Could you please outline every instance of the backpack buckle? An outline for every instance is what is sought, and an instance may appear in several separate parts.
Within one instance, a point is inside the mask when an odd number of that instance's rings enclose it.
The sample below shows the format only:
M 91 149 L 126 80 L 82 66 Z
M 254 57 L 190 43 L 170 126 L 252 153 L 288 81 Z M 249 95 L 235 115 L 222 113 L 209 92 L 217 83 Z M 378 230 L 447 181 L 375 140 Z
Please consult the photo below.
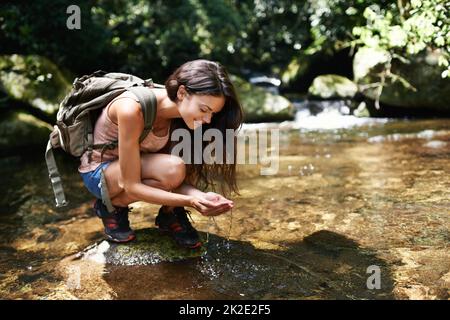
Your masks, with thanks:
M 153 82 L 152 78 L 148 78 L 150 79 L 145 79 L 144 81 L 144 85 L 146 86 L 153 87 Z

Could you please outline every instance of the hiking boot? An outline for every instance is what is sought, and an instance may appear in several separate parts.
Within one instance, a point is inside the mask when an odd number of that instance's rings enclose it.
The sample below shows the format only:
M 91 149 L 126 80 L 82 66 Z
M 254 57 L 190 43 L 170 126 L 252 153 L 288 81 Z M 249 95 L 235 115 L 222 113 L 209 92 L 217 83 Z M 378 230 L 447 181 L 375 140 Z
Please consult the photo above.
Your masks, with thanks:
M 130 227 L 128 218 L 128 214 L 130 210 L 128 207 L 114 207 L 115 209 L 114 213 L 109 213 L 106 207 L 100 199 L 96 199 L 94 206 L 94 210 L 97 216 L 102 219 L 104 227 L 104 231 L 108 239 L 114 242 L 122 243 L 131 241 L 135 239 L 135 233 Z
M 193 228 L 188 218 L 188 214 L 191 219 L 189 210 L 184 209 L 184 207 L 175 207 L 172 213 L 164 213 L 161 207 L 155 220 L 155 225 L 158 226 L 161 233 L 168 234 L 172 237 L 179 246 L 192 249 L 200 247 L 202 244 L 199 237 L 198 233 L 195 228 Z

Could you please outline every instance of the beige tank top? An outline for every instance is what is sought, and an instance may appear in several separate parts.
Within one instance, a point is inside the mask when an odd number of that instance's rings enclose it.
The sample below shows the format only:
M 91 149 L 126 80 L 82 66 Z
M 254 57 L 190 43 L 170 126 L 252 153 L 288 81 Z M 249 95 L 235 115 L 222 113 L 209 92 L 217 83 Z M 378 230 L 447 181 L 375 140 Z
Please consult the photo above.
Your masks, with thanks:
M 111 120 L 108 114 L 109 107 L 115 100 L 123 98 L 131 98 L 138 102 L 139 102 L 135 95 L 130 92 L 125 92 L 117 97 L 108 104 L 108 106 L 103 109 L 101 114 L 97 120 L 94 129 L 94 144 L 98 144 L 107 143 L 118 140 L 118 125 Z M 140 144 L 140 151 L 146 153 L 155 152 L 161 149 L 165 146 L 169 138 L 170 126 L 165 136 L 161 137 L 157 136 L 151 130 L 146 137 Z M 85 173 L 96 169 L 101 162 L 101 150 L 93 150 L 91 162 L 88 161 L 88 157 L 87 150 L 80 158 L 81 163 L 78 169 L 79 173 Z M 103 162 L 118 160 L 118 148 L 114 149 L 105 151 L 103 155 Z

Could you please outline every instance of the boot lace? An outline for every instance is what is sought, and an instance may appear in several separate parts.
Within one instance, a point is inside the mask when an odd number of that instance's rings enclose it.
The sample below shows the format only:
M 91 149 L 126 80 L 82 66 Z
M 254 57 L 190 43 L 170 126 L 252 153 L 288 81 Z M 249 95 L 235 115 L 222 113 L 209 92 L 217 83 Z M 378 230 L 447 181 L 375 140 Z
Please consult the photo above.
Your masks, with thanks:
M 174 214 L 176 215 L 177 219 L 182 226 L 188 231 L 192 231 L 196 229 L 194 228 L 189 220 L 191 220 L 194 224 L 194 221 L 191 215 L 191 211 L 181 208 L 183 209 L 175 210 Z

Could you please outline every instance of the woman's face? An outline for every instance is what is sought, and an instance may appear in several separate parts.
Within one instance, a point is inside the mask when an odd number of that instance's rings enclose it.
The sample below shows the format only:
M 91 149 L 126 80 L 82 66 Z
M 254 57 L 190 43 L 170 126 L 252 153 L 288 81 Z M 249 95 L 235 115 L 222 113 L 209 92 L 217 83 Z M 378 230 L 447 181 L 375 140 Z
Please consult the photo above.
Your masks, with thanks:
M 183 85 L 181 85 L 178 90 L 177 95 L 179 101 L 178 104 L 178 111 L 188 127 L 191 129 L 195 129 L 201 125 L 206 123 L 210 123 L 214 114 L 220 112 L 225 103 L 225 97 L 223 96 L 202 95 L 194 94 L 188 94 Z

